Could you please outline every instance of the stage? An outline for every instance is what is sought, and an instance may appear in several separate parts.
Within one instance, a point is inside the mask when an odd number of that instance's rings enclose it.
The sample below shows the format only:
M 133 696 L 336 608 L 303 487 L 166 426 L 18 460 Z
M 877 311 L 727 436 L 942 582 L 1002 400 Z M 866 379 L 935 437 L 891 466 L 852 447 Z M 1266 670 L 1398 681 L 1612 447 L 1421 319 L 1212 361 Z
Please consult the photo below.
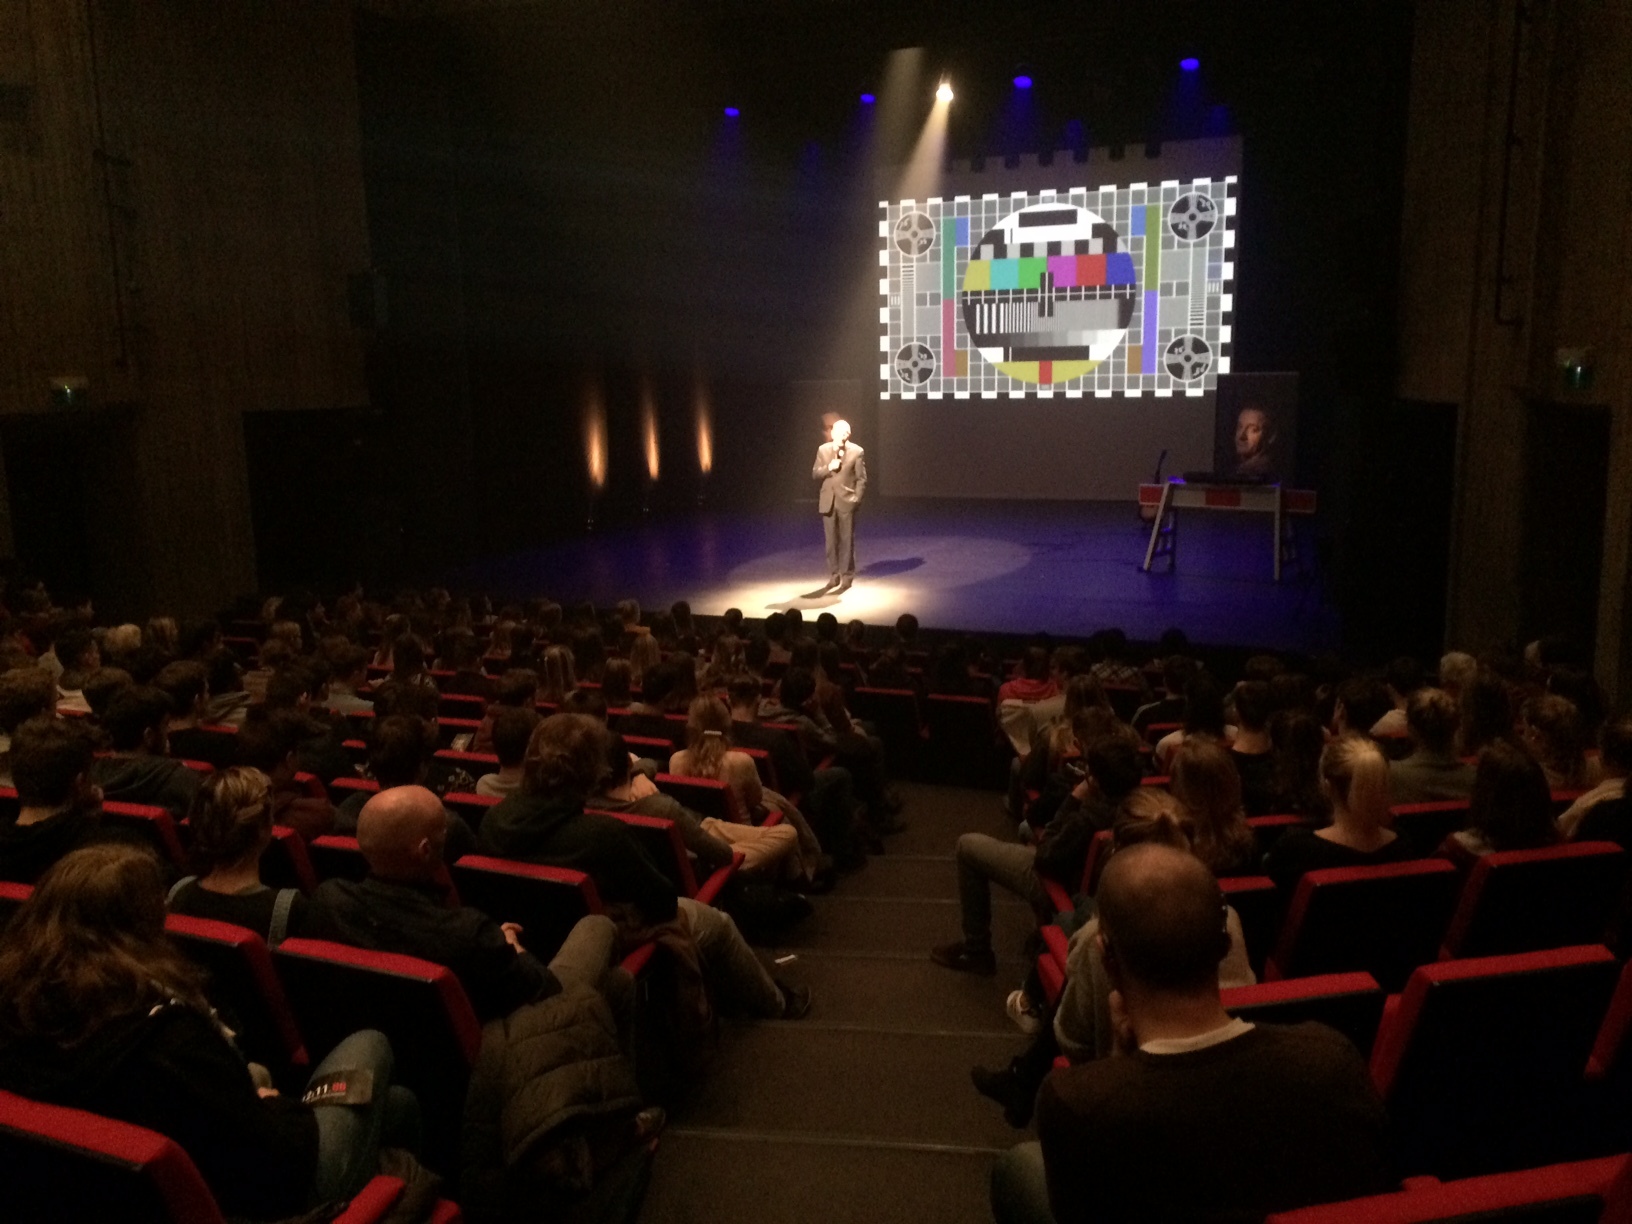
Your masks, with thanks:
M 1292 567 L 1279 585 L 1272 580 L 1271 528 L 1261 515 L 1192 513 L 1181 518 L 1177 572 L 1140 572 L 1150 530 L 1132 503 L 1072 502 L 907 501 L 871 498 L 856 519 L 857 581 L 842 597 L 802 598 L 826 581 L 822 529 L 813 501 L 755 514 L 700 510 L 686 517 L 611 527 L 518 554 L 476 563 L 448 576 L 451 584 L 523 598 L 588 599 L 602 605 L 633 596 L 648 610 L 685 598 L 699 614 L 717 614 L 734 605 L 751 618 L 798 606 L 810 620 L 823 611 L 873 624 L 889 624 L 902 612 L 914 612 L 926 628 L 1081 636 L 1114 625 L 1139 640 L 1177 626 L 1198 643 L 1315 651 L 1338 647 L 1338 612 L 1325 600 L 1318 577 Z

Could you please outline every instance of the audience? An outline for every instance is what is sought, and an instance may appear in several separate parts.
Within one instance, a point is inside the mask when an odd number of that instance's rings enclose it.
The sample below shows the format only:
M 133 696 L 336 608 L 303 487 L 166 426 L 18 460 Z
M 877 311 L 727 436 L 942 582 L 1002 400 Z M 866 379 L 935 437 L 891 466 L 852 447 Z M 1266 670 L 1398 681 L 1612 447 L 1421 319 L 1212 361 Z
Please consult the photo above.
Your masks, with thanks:
M 377 1172 L 380 1146 L 407 1146 L 418 1129 L 417 1107 L 411 1095 L 391 1084 L 391 1048 L 380 1032 L 358 1032 L 337 1045 L 312 1073 L 312 1084 L 339 1072 L 370 1073 L 373 1093 L 366 1104 L 314 1108 L 257 1081 L 204 997 L 202 975 L 164 935 L 164 884 L 153 856 L 130 846 L 92 846 L 73 852 L 47 874 L 18 914 L 0 948 L 0 1087 L 38 1100 L 67 1104 L 152 1129 L 174 1140 L 187 1154 L 226 1215 L 263 1221 L 288 1217 L 352 1196 Z
M 1529 698 L 1520 709 L 1519 738 L 1543 767 L 1549 787 L 1554 790 L 1583 790 L 1590 782 L 1585 753 L 1586 745 L 1578 712 L 1574 704 L 1564 697 L 1548 693 Z
M 1474 786 L 1474 767 L 1456 757 L 1454 748 L 1459 719 L 1458 704 L 1448 692 L 1437 688 L 1419 688 L 1408 700 L 1405 713 L 1406 729 L 1413 746 L 1411 754 L 1390 764 L 1390 791 L 1393 803 L 1399 805 L 1467 798 Z
M 450 907 L 444 897 L 447 823 L 441 801 L 423 786 L 405 785 L 377 793 L 365 804 L 357 822 L 358 844 L 370 870 L 362 881 L 326 880 L 314 895 L 313 906 L 344 942 L 369 949 L 412 955 L 447 966 L 459 977 L 480 1020 L 504 1017 L 517 1008 L 560 992 L 564 979 L 595 985 L 627 1007 L 632 988 L 628 975 L 612 967 L 617 935 L 611 919 L 595 914 L 580 919 L 547 965 L 525 949 L 523 928 L 512 922 L 500 923 L 473 907 Z
M 1556 843 L 1561 838 L 1554 820 L 1550 791 L 1542 767 L 1523 747 L 1506 741 L 1496 741 L 1481 753 L 1471 794 L 1468 827 L 1449 834 L 1440 851 L 1461 869 L 1469 869 L 1477 859 L 1491 852 L 1536 849 Z
M 1261 1217 L 1268 1212 L 1381 1192 L 1392 1187 L 1385 1114 L 1360 1057 L 1346 1038 L 1316 1023 L 1279 1027 L 1230 1018 L 1219 1001 L 1218 966 L 1229 950 L 1223 897 L 1202 862 L 1172 845 L 1135 846 L 1112 857 L 1099 889 L 1099 946 L 1111 992 L 1109 1003 L 1116 1046 L 1123 1056 L 1089 1062 L 1049 1076 L 1037 1106 L 1039 1145 L 1022 1145 L 1001 1162 L 993 1176 L 992 1207 L 999 1221 L 1094 1221 L 1220 1221 Z M 1250 1136 L 1263 1158 L 1247 1156 L 1231 1136 Z
M 205 778 L 189 816 L 192 840 L 189 849 L 197 874 L 183 878 L 169 892 L 167 903 L 173 912 L 230 923 L 255 931 L 272 947 L 290 936 L 329 938 L 332 930 L 315 916 L 312 906 L 296 888 L 273 890 L 261 881 L 261 860 L 273 838 L 274 825 L 271 786 L 265 775 L 249 767 L 230 767 Z
M 1256 847 L 1251 828 L 1246 822 L 1239 776 L 1226 750 L 1210 739 L 1199 737 L 1185 741 L 1174 756 L 1171 791 L 1195 825 L 1194 844 L 1195 854 L 1218 876 L 1248 874 L 1255 868 Z
M 1624 846 L 1632 846 L 1632 814 L 1626 793 L 1626 779 L 1632 772 L 1632 715 L 1604 722 L 1599 735 L 1601 782 L 1574 800 L 1558 820 L 1558 827 L 1565 836 L 1573 838 L 1579 836 L 1582 823 L 1590 815 L 1595 836 L 1608 838 Z
M 521 784 L 522 768 L 528 742 L 540 719 L 536 710 L 529 707 L 504 707 L 496 710 L 491 723 L 492 748 L 500 767 L 498 771 L 481 775 L 476 781 L 475 793 L 488 797 L 505 798 L 518 792 Z
M 31 667 L 13 669 L 0 674 L 0 785 L 14 786 L 11 771 L 11 740 L 19 726 L 33 718 L 55 716 L 56 687 L 44 669 Z
M 284 712 L 247 722 L 238 735 L 237 749 L 238 763 L 257 770 L 268 779 L 272 797 L 274 824 L 292 827 L 306 842 L 335 830 L 336 810 L 326 796 L 299 779 L 297 754 L 304 727 L 303 721 L 295 714 Z
M 116 830 L 103 828 L 100 821 L 101 792 L 91 779 L 93 754 L 90 742 L 77 728 L 52 716 L 40 716 L 22 723 L 13 734 L 10 754 L 13 778 L 19 804 L 17 816 L 0 825 L 0 880 L 31 884 L 71 850 L 94 842 L 131 839 Z
M 1238 685 L 1233 694 L 1237 730 L 1229 751 L 1241 780 L 1243 807 L 1249 817 L 1267 815 L 1277 812 L 1276 761 L 1268 726 L 1272 711 L 1270 686 L 1265 680 L 1248 680 Z
M 92 764 L 91 776 L 107 800 L 165 807 L 178 820 L 185 815 L 199 789 L 198 775 L 182 762 L 170 757 L 167 730 L 171 707 L 169 698 L 158 687 L 128 687 L 113 698 L 101 720 L 112 750 Z
M 584 871 L 595 879 L 605 902 L 622 910 L 626 927 L 643 930 L 663 925 L 694 944 L 705 978 L 721 1000 L 758 1016 L 800 1018 L 810 1010 L 810 992 L 774 981 L 746 943 L 729 915 L 677 894 L 675 888 L 621 824 L 612 817 L 585 812 L 585 803 L 608 773 L 609 731 L 591 718 L 563 713 L 544 720 L 535 731 L 527 753 L 521 792 L 493 808 L 483 819 L 479 842 L 484 853 Z
M 1375 866 L 1417 857 L 1390 826 L 1389 765 L 1381 750 L 1369 736 L 1351 732 L 1331 742 L 1322 755 L 1320 766 L 1323 787 L 1331 805 L 1331 824 L 1318 829 L 1290 829 L 1281 835 L 1265 857 L 1264 870 L 1290 896 L 1304 873 L 1321 868 Z
M 957 839 L 956 862 L 963 938 L 931 949 L 931 959 L 944 967 L 990 977 L 997 971 L 991 935 L 991 882 L 1035 905 L 1045 905 L 1047 896 L 1037 874 L 1041 871 L 1076 891 L 1094 834 L 1111 827 L 1120 804 L 1138 785 L 1141 773 L 1137 750 L 1129 735 L 1112 733 L 1090 742 L 1082 753 L 1083 776 L 1034 846 L 1002 841 L 981 833 L 965 833 Z

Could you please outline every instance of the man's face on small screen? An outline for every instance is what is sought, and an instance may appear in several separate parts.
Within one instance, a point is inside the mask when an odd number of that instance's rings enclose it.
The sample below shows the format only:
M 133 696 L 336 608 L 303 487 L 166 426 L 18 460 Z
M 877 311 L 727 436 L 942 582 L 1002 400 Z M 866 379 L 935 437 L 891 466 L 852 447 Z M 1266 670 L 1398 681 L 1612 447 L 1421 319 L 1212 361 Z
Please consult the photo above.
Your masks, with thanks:
M 1248 459 L 1262 452 L 1265 445 L 1265 436 L 1268 431 L 1268 416 L 1263 410 L 1255 408 L 1246 408 L 1239 413 L 1234 438 L 1235 451 L 1238 459 Z
M 833 423 L 830 433 L 831 440 L 835 443 L 841 443 L 847 440 L 851 432 L 850 426 L 847 421 L 840 419 Z

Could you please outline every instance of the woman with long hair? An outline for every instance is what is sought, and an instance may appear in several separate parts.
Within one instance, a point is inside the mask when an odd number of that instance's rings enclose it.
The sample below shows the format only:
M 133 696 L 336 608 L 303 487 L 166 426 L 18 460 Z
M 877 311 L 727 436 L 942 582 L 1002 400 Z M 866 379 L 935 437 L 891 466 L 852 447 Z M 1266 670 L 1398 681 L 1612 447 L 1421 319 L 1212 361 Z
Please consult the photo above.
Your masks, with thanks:
M 631 680 L 634 688 L 639 689 L 643 684 L 643 679 L 647 672 L 659 665 L 662 660 L 662 652 L 658 639 L 653 635 L 641 635 L 632 641 L 629 648 L 628 660 L 632 673 Z
M 272 947 L 288 936 L 329 937 L 318 915 L 296 889 L 273 890 L 261 882 L 260 862 L 273 837 L 273 799 L 269 779 L 257 769 L 234 766 L 209 775 L 203 781 L 188 817 L 193 839 L 190 850 L 198 873 L 179 882 L 168 894 L 170 911 L 229 923 L 255 931 Z
M 577 685 L 573 651 L 566 646 L 554 645 L 546 649 L 541 664 L 540 683 L 535 695 L 537 701 L 559 705 Z
M 83 848 L 66 856 L 43 878 L 12 921 L 0 951 L 0 1087 L 37 1100 L 68 1105 L 142 1126 L 168 1136 L 187 1152 L 227 1216 L 277 1220 L 356 1193 L 376 1170 L 378 1148 L 418 1125 L 412 1095 L 389 1085 L 393 1056 L 380 1032 L 358 1032 L 340 1043 L 313 1074 L 312 1083 L 340 1074 L 372 1073 L 373 1095 L 369 1104 L 308 1106 L 257 1080 L 204 998 L 200 975 L 164 935 L 164 885 L 157 861 L 143 849 L 113 844 Z
M 1468 827 L 1449 834 L 1439 852 L 1465 871 L 1481 857 L 1490 852 L 1543 848 L 1561 840 L 1554 819 L 1550 788 L 1542 765 L 1523 747 L 1508 741 L 1495 741 L 1481 753 L 1471 796 Z
M 1326 746 L 1319 764 L 1323 790 L 1331 805 L 1331 823 L 1317 830 L 1296 829 L 1285 832 L 1266 855 L 1265 870 L 1289 897 L 1303 873 L 1322 868 L 1376 866 L 1420 857 L 1391 828 L 1388 762 L 1380 747 L 1368 736 L 1355 732 L 1341 736 Z
M 730 787 L 737 800 L 737 811 L 752 825 L 771 811 L 778 811 L 796 833 L 796 845 L 790 847 L 788 875 L 799 879 L 814 880 L 820 872 L 826 879 L 832 872 L 821 865 L 822 847 L 797 807 L 775 792 L 763 787 L 753 758 L 730 745 L 731 713 L 726 704 L 711 693 L 694 697 L 688 710 L 687 747 L 672 754 L 669 764 L 670 774 L 718 780 Z
M 610 709 L 619 710 L 627 708 L 631 700 L 633 681 L 633 672 L 629 659 L 614 658 L 608 660 L 604 669 L 601 682 L 602 695 Z
M 1256 851 L 1252 830 L 1246 823 L 1239 774 L 1227 751 L 1211 738 L 1194 738 L 1181 743 L 1173 759 L 1171 791 L 1195 824 L 1194 852 L 1218 877 L 1242 874 L 1253 869 Z

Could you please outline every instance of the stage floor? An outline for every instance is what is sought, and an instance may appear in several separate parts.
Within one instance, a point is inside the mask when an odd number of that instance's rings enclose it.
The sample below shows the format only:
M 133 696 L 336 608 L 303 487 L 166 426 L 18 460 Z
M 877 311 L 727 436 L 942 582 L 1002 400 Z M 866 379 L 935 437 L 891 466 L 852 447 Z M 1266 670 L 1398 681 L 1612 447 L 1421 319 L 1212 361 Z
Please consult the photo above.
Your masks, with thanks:
M 1273 581 L 1270 525 L 1261 514 L 1181 513 L 1177 572 L 1140 572 L 1149 530 L 1130 503 L 910 502 L 875 499 L 857 518 L 858 581 L 844 596 L 801 598 L 826 580 L 822 530 L 813 504 L 759 513 L 698 512 L 692 516 L 613 528 L 466 567 L 449 577 L 452 584 L 529 597 L 608 604 L 632 596 L 648 609 L 686 598 L 698 613 L 717 614 L 734 605 L 751 618 L 797 606 L 810 618 L 827 609 L 842 619 L 885 625 L 909 610 L 927 627 L 980 631 L 1082 635 L 1115 625 L 1136 639 L 1153 639 L 1170 626 L 1181 628 L 1197 643 L 1311 651 L 1337 648 L 1340 625 L 1316 578 L 1291 570 L 1279 585 Z

